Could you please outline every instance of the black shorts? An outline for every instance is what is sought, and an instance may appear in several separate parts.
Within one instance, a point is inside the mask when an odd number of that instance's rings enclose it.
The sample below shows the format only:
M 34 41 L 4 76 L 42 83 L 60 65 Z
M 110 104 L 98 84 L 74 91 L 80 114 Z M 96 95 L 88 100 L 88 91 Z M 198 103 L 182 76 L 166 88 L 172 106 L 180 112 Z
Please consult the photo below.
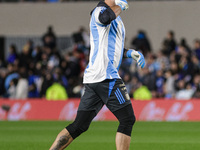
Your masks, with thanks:
M 131 104 L 130 98 L 127 92 L 125 85 L 121 79 L 108 79 L 101 82 L 97 83 L 95 83 L 85 84 L 85 91 L 81 99 L 79 106 L 78 111 L 93 111 L 93 109 L 96 113 L 96 114 L 100 111 L 104 104 L 106 105 L 108 109 L 112 112 L 114 112 L 130 104 Z

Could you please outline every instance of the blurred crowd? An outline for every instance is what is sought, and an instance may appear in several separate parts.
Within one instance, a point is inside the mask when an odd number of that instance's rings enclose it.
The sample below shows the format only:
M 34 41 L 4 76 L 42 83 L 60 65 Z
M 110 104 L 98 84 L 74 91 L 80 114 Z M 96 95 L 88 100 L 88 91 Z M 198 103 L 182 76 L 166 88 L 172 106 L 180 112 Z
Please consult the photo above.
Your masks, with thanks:
M 52 27 L 50 25 L 47 31 L 41 38 L 43 45 L 35 45 L 33 41 L 28 40 L 19 54 L 15 44 L 10 45 L 8 57 L 4 60 L 0 60 L 0 97 L 15 99 L 35 98 L 58 99 L 64 100 L 70 97 L 80 97 L 84 88 L 82 82 L 83 73 L 89 59 L 89 34 L 83 26 L 76 32 L 72 34 L 72 36 L 74 43 L 73 48 L 61 54 L 57 48 L 56 35 Z M 152 50 L 150 40 L 149 40 L 145 31 L 140 30 L 137 34 L 131 41 L 131 48 L 141 51 L 144 55 L 146 60 L 146 65 L 144 69 L 140 69 L 137 65 L 136 62 L 129 58 L 124 58 L 119 72 L 126 85 L 128 93 L 131 98 L 147 100 L 153 98 L 172 98 L 181 99 L 200 98 L 200 40 L 195 38 L 193 46 L 189 46 L 185 38 L 183 38 L 178 42 L 177 42 L 174 31 L 169 31 L 161 44 L 161 47 L 159 51 Z
M 136 37 L 133 38 L 132 43 L 132 47 L 138 50 L 142 51 L 145 56 L 146 61 L 146 65 L 144 69 L 137 69 L 137 65 L 132 61 L 128 62 L 126 58 L 122 64 L 121 72 L 121 76 L 123 77 L 128 89 L 130 96 L 132 96 L 136 99 L 167 98 L 185 99 L 196 98 L 200 98 L 200 40 L 195 38 L 193 47 L 189 46 L 185 38 L 180 39 L 180 42 L 177 42 L 174 31 L 169 31 L 161 44 L 161 47 L 159 51 L 155 53 L 155 52 L 151 50 L 151 46 L 146 34 L 145 31 L 139 31 Z
M 89 46 L 89 36 L 86 32 L 84 28 L 82 28 L 78 31 L 72 35 L 75 43 L 73 48 L 62 55 L 57 48 L 56 35 L 53 30 L 53 27 L 49 26 L 47 31 L 41 38 L 43 45 L 34 45 L 34 41 L 28 40 L 19 53 L 15 44 L 10 45 L 9 53 L 6 60 L 0 60 L 0 97 L 5 97 L 13 99 L 37 98 L 39 97 L 43 98 L 52 99 L 61 99 L 65 100 L 69 97 L 79 97 L 81 93 L 82 87 L 82 77 L 84 69 L 87 64 L 88 60 Z M 83 38 L 88 40 L 84 42 Z

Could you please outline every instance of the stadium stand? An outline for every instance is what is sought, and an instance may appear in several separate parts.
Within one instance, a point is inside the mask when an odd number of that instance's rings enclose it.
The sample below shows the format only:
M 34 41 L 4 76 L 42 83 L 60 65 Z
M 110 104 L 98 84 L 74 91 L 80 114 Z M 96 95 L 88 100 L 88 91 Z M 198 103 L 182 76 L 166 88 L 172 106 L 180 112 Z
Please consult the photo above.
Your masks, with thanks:
M 11 44 L 9 48 L 9 51 L 5 59 L 0 61 L 0 77 L 1 97 L 14 98 L 12 99 L 21 98 L 31 98 L 46 97 L 46 92 L 48 88 L 56 82 L 63 86 L 68 94 L 69 97 L 80 97 L 82 90 L 83 90 L 82 79 L 83 72 L 87 64 L 88 60 L 89 48 L 88 44 L 89 36 L 88 32 L 82 27 L 70 37 L 72 39 L 73 43 L 71 47 L 64 51 L 60 51 L 61 47 L 58 38 L 53 31 L 45 33 L 40 40 L 35 43 L 31 38 L 27 38 L 26 43 L 20 51 L 16 45 L 18 42 Z M 124 59 L 119 72 L 125 83 L 130 96 L 134 98 L 133 93 L 142 90 L 146 91 L 151 94 L 149 98 L 174 98 L 181 99 L 200 98 L 200 40 L 196 39 L 192 47 L 188 46 L 186 39 L 184 37 L 180 42 L 176 41 L 175 33 L 173 31 L 169 31 L 161 44 L 161 49 L 157 54 L 149 50 L 145 51 L 146 66 L 142 71 L 133 60 L 128 58 Z M 137 38 L 137 42 L 132 42 L 132 47 L 142 51 L 148 42 L 143 42 L 146 37 L 138 34 L 133 39 Z M 28 90 L 21 94 L 19 90 L 21 86 Z M 146 99 L 141 97 L 136 96 L 135 99 Z M 139 43 L 139 48 L 137 43 Z

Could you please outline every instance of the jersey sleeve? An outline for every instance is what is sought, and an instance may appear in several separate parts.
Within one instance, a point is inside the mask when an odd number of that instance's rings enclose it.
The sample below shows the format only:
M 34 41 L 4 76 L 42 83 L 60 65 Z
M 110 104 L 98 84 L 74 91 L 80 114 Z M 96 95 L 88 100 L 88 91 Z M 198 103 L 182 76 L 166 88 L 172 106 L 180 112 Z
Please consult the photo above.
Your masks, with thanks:
M 104 7 L 98 7 L 96 10 L 94 16 L 95 14 L 95 19 L 98 24 L 101 25 L 107 25 L 111 23 L 115 18 L 116 20 L 116 16 L 112 9 L 109 7 L 108 8 Z

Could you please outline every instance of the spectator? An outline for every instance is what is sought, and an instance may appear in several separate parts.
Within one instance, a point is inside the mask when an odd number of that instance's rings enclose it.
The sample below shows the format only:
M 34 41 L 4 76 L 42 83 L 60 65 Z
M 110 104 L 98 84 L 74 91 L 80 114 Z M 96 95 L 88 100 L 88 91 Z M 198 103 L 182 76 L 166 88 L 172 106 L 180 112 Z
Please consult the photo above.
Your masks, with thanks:
M 195 89 L 195 91 L 193 97 L 194 98 L 200 98 L 200 75 L 198 74 L 196 74 L 193 79 L 193 89 Z
M 156 73 L 156 82 L 155 80 L 156 84 L 156 97 L 161 98 L 159 97 L 164 97 L 164 84 L 165 80 L 163 75 L 163 71 L 162 70 L 158 70 Z
M 191 58 L 191 59 L 193 66 L 193 73 L 196 74 L 200 73 L 200 59 L 199 61 L 196 55 L 192 55 Z
M 31 98 L 35 98 L 40 97 L 41 84 L 42 84 L 41 76 L 37 73 L 34 74 L 32 70 L 29 70 L 28 85 L 29 85 L 28 90 L 28 97 Z
M 31 56 L 34 62 L 36 62 L 41 61 L 42 51 L 40 46 L 36 46 L 33 50 L 31 54 Z
M 142 86 L 138 88 L 133 94 L 133 98 L 136 100 L 151 100 L 152 96 L 150 91 L 149 90 L 146 86 Z
M 183 79 L 180 79 L 176 80 L 176 86 L 175 84 L 176 90 L 177 91 L 184 90 L 186 85 L 185 81 Z
M 167 34 L 167 36 L 164 40 L 162 44 L 163 50 L 162 48 L 163 54 L 165 54 L 167 56 L 169 56 L 174 50 L 175 52 L 176 45 L 175 36 L 173 31 L 169 31 Z
M 83 35 L 84 45 L 87 46 L 85 47 L 89 49 L 90 47 L 90 37 L 88 32 L 83 26 L 82 37 Z
M 196 39 L 194 43 L 194 47 L 192 51 L 194 54 L 194 56 L 195 54 L 200 61 L 200 40 L 198 39 Z
M 179 79 L 180 78 L 179 71 L 180 73 L 178 65 L 174 60 L 173 63 L 172 61 L 170 65 L 170 69 L 172 73 L 173 76 L 174 74 L 175 78 L 175 79 Z
M 46 68 L 48 63 L 48 55 L 46 53 L 42 53 L 41 58 L 41 64 L 42 68 Z
M 54 69 L 53 74 L 54 81 L 58 82 L 59 83 L 67 89 L 68 87 L 68 81 L 66 77 L 62 74 L 62 70 L 61 69 L 57 67 L 57 68 Z
M 174 88 L 175 84 L 175 79 L 173 75 L 172 76 L 172 71 L 171 70 L 167 70 L 165 73 L 166 82 L 165 83 L 164 87 L 165 97 L 168 98 L 173 98 L 176 91 L 175 90 L 175 86 Z
M 131 81 L 130 84 L 131 87 L 129 88 L 131 88 L 129 93 L 130 97 L 133 97 L 133 93 L 142 85 L 141 82 L 139 82 L 138 78 L 134 76 L 133 76 Z
M 88 34 L 85 28 L 84 27 L 80 27 L 78 31 L 74 33 L 73 34 L 72 36 L 75 44 L 79 44 L 87 46 L 89 46 L 89 42 L 88 44 L 89 40 Z
M 8 64 L 7 68 L 8 70 L 7 75 L 5 79 L 5 83 L 4 84 L 6 92 L 7 91 L 10 85 L 10 82 L 14 79 L 18 79 L 19 77 L 19 75 L 16 71 L 15 73 L 14 66 L 13 64 Z
M 9 87 L 8 88 L 6 97 L 7 97 L 11 99 L 16 99 L 16 86 L 18 81 L 19 80 L 15 78 L 11 80 L 9 84 Z
M 55 83 L 49 87 L 46 92 L 46 99 L 49 100 L 55 100 L 53 101 L 58 100 L 67 100 L 68 98 L 68 96 L 65 89 L 62 85 L 58 83 Z
M 181 58 L 179 62 L 179 65 L 181 78 L 185 78 L 185 80 L 187 80 L 188 83 L 192 77 L 191 77 L 194 73 L 193 66 L 189 59 L 189 57 L 181 56 Z
M 184 85 L 184 81 L 182 80 L 180 80 L 179 83 L 180 87 L 181 86 L 179 91 L 176 93 L 175 97 L 176 99 L 187 100 L 191 99 L 193 94 L 194 94 L 195 90 L 194 92 L 194 88 L 193 90 L 192 87 L 190 83 L 188 83 Z M 184 86 L 186 87 L 183 87 Z
M 178 45 L 176 49 L 176 55 L 187 57 L 190 56 L 189 53 L 184 46 L 180 45 Z
M 25 67 L 21 67 L 23 68 L 20 68 L 20 76 L 18 82 L 16 86 L 16 97 L 14 98 L 19 99 L 23 99 L 25 100 L 28 96 L 28 87 L 27 74 L 26 76 L 27 71 Z
M 180 42 L 180 45 L 184 47 L 189 54 L 191 54 L 191 49 L 187 42 L 185 38 L 182 38 Z
M 18 58 L 16 46 L 13 44 L 12 44 L 9 49 L 9 53 L 7 58 L 7 62 L 10 63 L 12 63 L 12 65 L 17 58 Z
M 160 63 L 156 61 L 156 56 L 152 54 L 150 54 L 146 57 L 147 59 L 146 64 L 146 68 L 147 66 L 150 72 L 154 72 L 154 73 L 161 68 L 161 64 L 158 64 Z
M 48 26 L 47 31 L 42 37 L 43 45 L 43 46 L 51 49 L 52 51 L 55 47 L 56 49 L 56 36 L 53 30 L 53 27 L 52 26 Z
M 60 59 L 58 55 L 54 54 L 52 54 L 49 58 L 47 64 L 48 69 L 50 70 L 54 69 L 54 68 L 59 66 L 60 62 Z
M 200 96 L 200 86 L 198 86 L 192 97 L 193 98 L 198 98 L 199 100 Z
M 151 71 L 146 67 L 144 68 L 143 69 L 143 74 L 140 79 L 143 85 L 144 85 L 149 89 L 152 94 L 153 97 L 156 97 L 156 93 L 155 95 L 156 89 L 156 78 L 154 73 L 153 72 L 149 72 Z
M 155 67 L 159 70 L 162 69 L 160 70 L 165 70 L 169 69 L 170 65 L 170 63 L 169 58 L 164 55 L 162 51 L 160 51 L 157 53 L 157 57 L 155 61 L 157 62 L 155 63 L 157 67 Z
M 80 68 L 79 55 L 80 57 L 79 52 L 74 51 L 76 52 L 71 52 L 66 55 L 65 56 L 65 60 L 66 60 L 68 64 L 67 65 L 67 70 L 66 68 L 65 73 L 67 77 L 68 78 L 77 78 L 79 76 L 80 72 Z
M 20 66 L 22 67 L 22 66 L 26 68 L 27 70 L 29 68 L 29 64 L 30 64 L 32 60 L 31 55 L 30 49 L 31 51 L 30 45 L 28 45 L 26 44 L 23 48 L 21 53 L 19 57 L 20 62 L 19 63 Z
M 45 97 L 47 89 L 51 86 L 54 82 L 52 75 L 48 72 L 43 75 L 43 80 L 41 88 L 40 95 L 41 97 Z
M 128 94 L 129 92 L 130 94 L 131 88 L 131 81 L 130 83 L 131 78 L 130 74 L 126 73 L 125 72 L 125 76 L 124 74 L 123 80 L 126 86 Z
M 132 39 L 131 44 L 132 45 L 134 49 L 142 51 L 142 52 L 144 55 L 145 57 L 150 51 L 151 53 L 151 46 L 148 38 L 147 37 L 146 32 L 142 30 L 139 30 L 137 36 Z

